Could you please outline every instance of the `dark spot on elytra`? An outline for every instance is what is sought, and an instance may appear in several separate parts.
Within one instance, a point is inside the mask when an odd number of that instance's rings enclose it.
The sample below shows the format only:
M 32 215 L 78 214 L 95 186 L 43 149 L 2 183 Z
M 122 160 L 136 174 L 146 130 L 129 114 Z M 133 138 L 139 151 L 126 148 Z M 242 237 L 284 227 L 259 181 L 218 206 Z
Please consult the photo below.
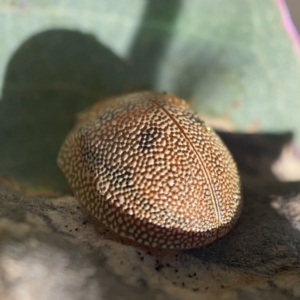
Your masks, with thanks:
M 123 188 L 121 189 L 132 188 L 132 184 L 131 181 L 133 174 L 132 176 L 132 172 L 130 169 L 126 169 L 118 168 L 113 166 L 107 165 L 109 164 L 104 164 L 103 166 L 106 172 L 108 173 L 113 177 L 112 182 L 117 188 L 119 186 Z
M 112 183 L 117 187 L 122 187 L 122 189 L 131 188 L 132 186 L 131 182 L 132 176 L 132 171 L 129 169 L 124 169 L 114 166 L 109 165 L 109 164 L 104 162 L 102 157 L 99 154 L 97 150 L 90 147 L 89 148 L 87 144 L 83 144 L 81 148 L 81 153 L 84 161 L 88 167 L 91 171 L 94 171 L 100 168 L 106 173 L 112 176 Z
M 109 121 L 116 117 L 123 112 L 129 112 L 127 111 L 132 110 L 135 108 L 135 104 L 129 102 L 125 102 L 119 105 L 119 106 L 105 112 L 96 119 L 102 122 L 105 121 Z
M 106 112 L 99 116 L 98 119 L 100 121 L 107 121 L 111 120 L 114 116 L 114 115 L 113 111 L 106 111 Z
M 112 171 L 113 178 L 115 185 L 119 185 L 123 187 L 125 190 L 125 188 L 130 186 L 130 182 L 132 177 L 132 173 L 128 170 L 119 169 Z
M 147 152 L 153 148 L 156 141 L 161 135 L 161 133 L 158 128 L 154 127 L 150 127 L 146 128 L 143 128 L 140 133 L 138 137 L 139 147 L 140 150 L 144 152 Z
M 204 126 L 204 122 L 200 119 L 198 115 L 193 113 L 189 111 L 185 111 L 184 114 L 184 116 L 188 118 L 190 121 L 200 124 L 202 126 Z
M 97 150 L 90 147 L 85 143 L 83 143 L 79 146 L 81 146 L 81 154 L 85 163 L 91 167 L 91 169 L 92 169 L 98 166 L 103 165 L 103 161 Z
M 79 147 L 81 156 L 84 162 L 85 163 L 89 166 L 92 171 L 94 167 L 96 167 L 102 164 L 103 163 L 101 158 L 99 155 L 98 151 L 89 145 L 89 140 L 87 135 L 87 131 L 84 131 L 89 127 L 84 127 L 80 129 L 79 140 Z

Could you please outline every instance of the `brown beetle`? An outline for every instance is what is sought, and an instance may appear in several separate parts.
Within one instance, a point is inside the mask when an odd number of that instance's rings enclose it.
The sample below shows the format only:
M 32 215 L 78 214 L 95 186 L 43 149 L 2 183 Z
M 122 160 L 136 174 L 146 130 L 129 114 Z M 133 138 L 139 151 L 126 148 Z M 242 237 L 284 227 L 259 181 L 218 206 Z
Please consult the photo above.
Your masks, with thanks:
M 140 92 L 117 97 L 95 105 L 81 115 L 81 119 L 67 138 L 61 148 L 58 158 L 58 163 L 76 196 L 88 213 L 102 227 L 108 229 L 117 236 L 131 243 L 158 249 L 182 249 L 193 248 L 207 244 L 224 235 L 233 227 L 240 213 L 241 205 L 240 182 L 236 166 L 229 152 L 214 131 L 205 125 L 196 114 L 191 111 L 185 101 L 172 95 L 152 92 Z

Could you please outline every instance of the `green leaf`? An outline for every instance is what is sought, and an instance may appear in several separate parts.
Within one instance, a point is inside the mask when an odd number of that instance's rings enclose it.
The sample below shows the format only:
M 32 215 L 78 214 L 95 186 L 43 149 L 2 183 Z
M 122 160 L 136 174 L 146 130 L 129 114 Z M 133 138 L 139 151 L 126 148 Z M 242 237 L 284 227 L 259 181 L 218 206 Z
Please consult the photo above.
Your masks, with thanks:
M 293 130 L 297 135 L 298 125 L 297 111 L 299 111 L 300 73 L 299 62 L 291 42 L 281 22 L 279 10 L 273 0 L 232 0 L 148 1 L 144 0 L 98 1 L 50 1 L 36 0 L 31 2 L 23 1 L 5 2 L 0 5 L 0 25 L 3 30 L 0 51 L 0 88 L 2 92 L 0 107 L 0 176 L 8 176 L 30 186 L 47 186 L 51 189 L 61 190 L 66 188 L 66 184 L 56 164 L 56 158 L 59 147 L 73 124 L 76 114 L 99 99 L 129 91 L 145 89 L 165 90 L 190 100 L 194 108 L 201 113 L 227 119 L 236 129 L 246 130 L 252 127 L 266 131 L 280 131 Z M 296 141 L 300 145 L 299 133 Z

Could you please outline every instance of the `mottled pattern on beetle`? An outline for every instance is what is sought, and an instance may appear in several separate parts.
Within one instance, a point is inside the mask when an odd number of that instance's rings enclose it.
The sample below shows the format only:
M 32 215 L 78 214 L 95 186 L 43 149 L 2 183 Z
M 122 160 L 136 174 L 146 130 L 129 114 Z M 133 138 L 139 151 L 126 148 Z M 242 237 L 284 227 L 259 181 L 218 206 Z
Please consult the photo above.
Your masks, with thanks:
M 80 128 L 72 132 L 61 149 L 58 162 L 76 195 L 90 213 L 104 226 L 120 236 L 140 244 L 157 248 L 191 248 L 206 244 L 223 235 L 231 228 L 239 213 L 241 200 L 238 174 L 234 163 L 229 153 L 217 136 L 197 116 L 187 109 L 186 104 L 172 95 L 151 93 L 136 93 L 113 100 L 110 105 L 103 107 L 96 105 L 91 111 L 87 112 Z

